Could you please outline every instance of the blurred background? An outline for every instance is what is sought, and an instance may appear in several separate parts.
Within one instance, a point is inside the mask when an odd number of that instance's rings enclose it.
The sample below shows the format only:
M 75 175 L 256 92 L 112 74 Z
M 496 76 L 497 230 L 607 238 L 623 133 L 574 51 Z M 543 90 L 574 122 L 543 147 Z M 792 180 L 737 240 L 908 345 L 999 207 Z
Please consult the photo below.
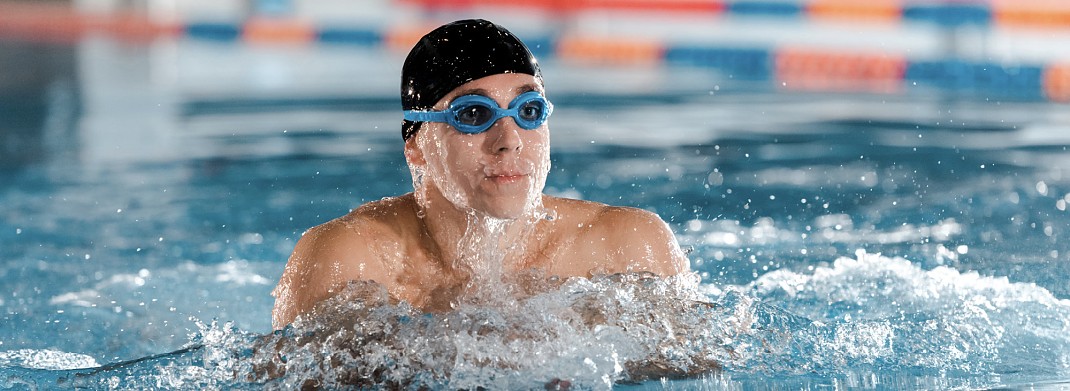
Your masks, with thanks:
M 544 63 L 571 66 L 570 72 L 547 72 L 552 92 L 572 89 L 588 92 L 659 94 L 676 91 L 712 93 L 737 90 L 794 92 L 801 91 L 959 96 L 984 99 L 1067 102 L 1070 96 L 1070 3 L 1054 0 L 855 1 L 851 0 L 577 0 L 484 1 L 480 0 L 368 0 L 357 3 L 338 0 L 25 0 L 0 3 L 0 165 L 18 165 L 54 157 L 89 162 L 116 159 L 162 159 L 174 153 L 169 146 L 178 135 L 201 131 L 199 114 L 240 111 L 251 104 L 274 104 L 282 110 L 295 106 L 343 109 L 354 104 L 394 105 L 402 57 L 420 35 L 443 22 L 477 15 L 503 24 L 525 39 Z M 393 126 L 394 118 L 381 118 L 384 126 Z

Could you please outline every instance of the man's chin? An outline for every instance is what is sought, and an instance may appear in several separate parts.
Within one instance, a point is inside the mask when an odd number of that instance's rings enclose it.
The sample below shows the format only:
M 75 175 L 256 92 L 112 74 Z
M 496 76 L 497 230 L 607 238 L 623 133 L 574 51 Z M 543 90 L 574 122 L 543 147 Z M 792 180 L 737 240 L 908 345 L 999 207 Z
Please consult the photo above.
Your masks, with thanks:
M 504 220 L 516 220 L 531 216 L 534 212 L 533 203 L 525 199 L 519 199 L 517 200 L 501 200 L 499 202 L 490 203 L 475 209 L 489 217 Z
M 489 210 L 481 210 L 480 212 L 489 217 L 501 220 L 517 220 L 531 213 L 526 213 L 526 209 L 514 210 L 503 210 L 491 209 Z

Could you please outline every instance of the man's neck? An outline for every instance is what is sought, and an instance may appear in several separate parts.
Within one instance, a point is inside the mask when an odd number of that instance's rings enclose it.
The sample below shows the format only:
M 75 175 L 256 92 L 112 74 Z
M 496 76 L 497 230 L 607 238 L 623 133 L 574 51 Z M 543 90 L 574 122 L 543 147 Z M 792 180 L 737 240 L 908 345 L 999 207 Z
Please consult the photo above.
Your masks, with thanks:
M 479 278 L 481 274 L 488 273 L 485 277 L 493 277 L 503 272 L 510 272 L 523 267 L 528 247 L 537 239 L 535 233 L 539 219 L 534 214 L 517 219 L 499 219 L 478 211 L 457 206 L 445 198 L 435 186 L 429 185 L 424 191 L 425 202 L 417 202 L 419 222 L 430 245 L 431 254 L 445 268 L 451 270 L 470 271 L 474 278 Z

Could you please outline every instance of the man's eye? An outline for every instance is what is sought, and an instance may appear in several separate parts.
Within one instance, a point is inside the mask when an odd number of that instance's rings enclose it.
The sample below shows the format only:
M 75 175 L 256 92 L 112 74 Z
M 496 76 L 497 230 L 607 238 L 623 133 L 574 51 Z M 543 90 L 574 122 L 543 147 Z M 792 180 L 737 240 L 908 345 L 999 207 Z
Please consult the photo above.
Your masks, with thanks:
M 534 102 L 530 102 L 521 107 L 519 114 L 522 119 L 528 121 L 532 121 L 536 120 L 540 117 L 542 112 L 542 108 L 539 104 Z
M 463 109 L 458 112 L 457 118 L 460 123 L 470 125 L 480 125 L 490 120 L 492 116 L 491 112 L 488 108 L 481 106 L 472 106 Z

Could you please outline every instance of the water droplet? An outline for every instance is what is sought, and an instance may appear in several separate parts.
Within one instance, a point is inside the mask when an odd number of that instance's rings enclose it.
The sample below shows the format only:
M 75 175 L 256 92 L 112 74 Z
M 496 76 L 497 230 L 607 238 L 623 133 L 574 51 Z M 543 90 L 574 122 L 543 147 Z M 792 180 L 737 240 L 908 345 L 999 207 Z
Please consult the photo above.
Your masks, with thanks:
M 723 175 L 716 170 L 715 170 L 708 175 L 707 180 L 708 184 L 712 186 L 719 186 L 723 184 Z
M 1040 195 L 1042 195 L 1046 196 L 1048 192 L 1048 188 L 1047 184 L 1043 181 L 1040 181 L 1036 183 L 1035 187 L 1037 191 Z

